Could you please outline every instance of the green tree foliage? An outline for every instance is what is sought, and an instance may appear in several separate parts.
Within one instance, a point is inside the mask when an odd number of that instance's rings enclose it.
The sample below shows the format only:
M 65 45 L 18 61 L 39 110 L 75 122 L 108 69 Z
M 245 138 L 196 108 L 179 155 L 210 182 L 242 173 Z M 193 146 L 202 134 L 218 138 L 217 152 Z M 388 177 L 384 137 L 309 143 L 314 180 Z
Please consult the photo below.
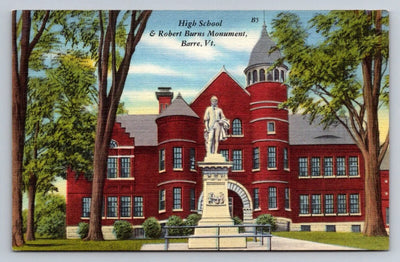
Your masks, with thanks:
M 275 231 L 277 229 L 276 222 L 276 218 L 269 214 L 262 214 L 256 218 L 256 224 L 263 225 L 267 225 L 267 224 L 271 225 L 271 231 Z M 264 227 L 263 232 L 268 232 L 268 229 Z
M 157 219 L 153 217 L 148 217 L 142 225 L 145 233 L 145 236 L 152 239 L 156 239 L 160 238 L 162 232 L 160 223 L 159 223 Z
M 379 109 L 387 107 L 389 87 L 388 74 L 389 43 L 388 30 L 388 13 L 384 11 L 359 11 L 333 11 L 316 15 L 310 20 L 308 29 L 303 28 L 297 15 L 290 13 L 280 13 L 273 22 L 274 31 L 273 35 L 277 40 L 277 46 L 283 51 L 283 58 L 276 63 L 288 62 L 290 66 L 289 78 L 288 83 L 291 88 L 291 95 L 287 102 L 283 104 L 294 111 L 309 115 L 309 121 L 317 121 L 326 126 L 336 123 L 342 124 L 348 131 L 361 151 L 365 161 L 365 227 L 364 234 L 369 236 L 378 235 L 386 235 L 382 217 L 379 172 L 380 165 L 389 145 L 389 132 L 381 144 L 379 133 Z M 312 29 L 319 38 L 309 39 Z
M 84 222 L 80 222 L 78 225 L 78 227 L 77 232 L 81 239 L 83 239 L 87 236 L 89 229 L 89 224 Z
M 178 226 L 180 227 L 185 225 L 182 219 L 178 216 L 173 215 L 169 217 L 166 223 L 166 226 Z M 168 231 L 168 235 L 171 236 L 179 236 L 183 235 L 184 232 L 183 228 L 178 228 L 176 229 L 169 229 Z
M 199 214 L 191 214 L 186 218 L 185 225 L 188 226 L 197 226 L 199 221 L 200 221 L 201 217 L 201 215 Z M 194 234 L 194 228 L 188 228 L 184 230 L 184 234 L 186 235 L 190 235 Z
M 122 221 L 116 221 L 113 226 L 113 232 L 118 240 L 125 240 L 131 238 L 133 232 L 133 228 L 131 224 L 127 221 L 126 221 L 120 220 Z
M 239 217 L 235 216 L 234 218 L 233 216 L 234 225 L 242 225 L 243 223 L 243 222 Z M 245 229 L 244 227 L 240 227 L 239 230 L 240 233 L 242 233 L 246 230 Z

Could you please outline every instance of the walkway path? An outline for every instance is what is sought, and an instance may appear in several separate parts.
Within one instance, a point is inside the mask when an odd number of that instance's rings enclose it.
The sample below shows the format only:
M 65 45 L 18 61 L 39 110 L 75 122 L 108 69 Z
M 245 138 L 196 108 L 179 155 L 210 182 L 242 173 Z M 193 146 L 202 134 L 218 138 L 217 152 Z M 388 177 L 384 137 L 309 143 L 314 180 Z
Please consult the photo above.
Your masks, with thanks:
M 331 250 L 329 251 L 337 250 L 341 251 L 348 250 L 360 250 L 362 249 L 341 246 L 314 242 L 309 241 L 286 238 L 282 237 L 274 236 L 272 238 L 272 251 L 322 251 Z M 266 239 L 263 246 L 261 246 L 261 243 L 249 242 L 247 244 L 247 248 L 243 249 L 229 249 L 231 250 L 258 251 L 267 250 L 266 243 Z M 188 249 L 187 243 L 173 243 L 169 244 L 169 251 L 203 251 L 196 249 Z M 159 251 L 164 250 L 164 244 L 146 244 L 142 246 L 141 250 L 148 251 Z M 212 251 L 216 249 L 210 249 Z

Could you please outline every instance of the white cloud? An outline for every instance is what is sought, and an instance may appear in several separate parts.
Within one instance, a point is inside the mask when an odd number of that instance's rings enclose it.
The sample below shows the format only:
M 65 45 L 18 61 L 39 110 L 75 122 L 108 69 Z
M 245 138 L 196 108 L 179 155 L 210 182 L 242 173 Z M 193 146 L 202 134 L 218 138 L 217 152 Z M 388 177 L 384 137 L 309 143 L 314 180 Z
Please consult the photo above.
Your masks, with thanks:
M 182 46 L 182 40 L 178 40 L 175 38 L 170 38 L 156 37 L 158 36 L 151 37 L 147 35 L 141 39 L 141 44 L 153 47 L 155 47 L 159 50 L 164 50 L 167 52 L 180 56 L 184 56 L 187 58 L 195 59 L 205 61 L 210 61 L 214 60 L 222 55 L 214 46 L 205 46 L 205 39 L 199 38 L 198 37 L 194 38 L 186 38 L 185 40 L 189 42 L 200 42 L 202 46 Z
M 142 64 L 138 65 L 136 64 L 132 64 L 129 70 L 129 74 L 153 74 L 165 76 L 175 76 L 186 77 L 190 77 L 190 75 L 189 74 L 180 72 L 169 68 L 164 66 L 161 66 L 153 64 Z

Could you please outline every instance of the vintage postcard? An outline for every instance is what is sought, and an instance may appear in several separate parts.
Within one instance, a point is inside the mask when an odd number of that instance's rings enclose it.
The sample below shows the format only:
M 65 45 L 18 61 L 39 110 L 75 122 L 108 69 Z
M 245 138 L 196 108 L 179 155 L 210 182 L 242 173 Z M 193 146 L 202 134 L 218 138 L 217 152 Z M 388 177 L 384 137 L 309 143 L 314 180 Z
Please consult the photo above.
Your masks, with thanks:
M 241 11 L 105 10 L 19 10 L 12 12 L 12 195 L 12 244 L 15 251 L 257 251 L 328 251 L 389 250 L 389 12 L 384 10 Z

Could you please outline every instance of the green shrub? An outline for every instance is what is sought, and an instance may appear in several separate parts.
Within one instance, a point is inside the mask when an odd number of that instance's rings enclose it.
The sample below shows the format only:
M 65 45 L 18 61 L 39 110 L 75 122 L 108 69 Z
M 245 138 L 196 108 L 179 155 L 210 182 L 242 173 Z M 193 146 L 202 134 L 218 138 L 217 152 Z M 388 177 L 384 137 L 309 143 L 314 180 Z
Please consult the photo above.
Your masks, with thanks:
M 146 237 L 154 239 L 160 238 L 161 234 L 161 226 L 157 220 L 153 217 L 148 217 L 150 218 L 146 219 L 144 223 L 142 224 L 145 234 Z
M 276 224 L 276 220 L 272 215 L 268 214 L 263 214 L 259 216 L 258 216 L 256 220 L 256 224 L 264 225 L 269 224 L 271 225 L 271 231 L 275 231 L 277 227 Z M 264 232 L 268 232 L 267 228 L 264 228 L 263 230 Z
M 47 216 L 40 219 L 38 223 L 37 232 L 40 236 L 48 238 L 65 238 L 66 233 L 65 232 L 66 225 L 65 222 L 65 213 L 57 210 L 56 211 L 52 213 Z
M 183 221 L 180 217 L 173 215 L 169 217 L 167 222 L 166 225 L 169 226 L 184 226 L 184 222 Z M 171 236 L 178 236 L 183 235 L 184 231 L 184 229 L 182 228 L 180 229 L 169 229 L 168 231 L 168 235 Z
M 77 232 L 80 237 L 80 239 L 81 239 L 85 238 L 88 234 L 89 228 L 89 224 L 84 222 L 82 222 L 78 224 L 78 227 Z
M 197 214 L 190 214 L 186 219 L 186 220 L 184 224 L 187 226 L 197 226 L 200 219 L 201 219 L 201 215 Z M 183 235 L 190 235 L 194 234 L 194 228 L 186 228 L 183 233 L 185 234 Z
M 243 222 L 239 217 L 235 216 L 234 218 L 233 216 L 234 225 L 242 225 L 243 223 Z M 245 228 L 244 227 L 240 227 L 239 229 L 239 233 L 243 233 L 245 230 Z
M 133 231 L 133 227 L 132 226 L 129 222 L 125 221 L 115 221 L 114 225 L 113 226 L 113 232 L 118 240 L 124 240 L 129 239 L 132 235 Z

